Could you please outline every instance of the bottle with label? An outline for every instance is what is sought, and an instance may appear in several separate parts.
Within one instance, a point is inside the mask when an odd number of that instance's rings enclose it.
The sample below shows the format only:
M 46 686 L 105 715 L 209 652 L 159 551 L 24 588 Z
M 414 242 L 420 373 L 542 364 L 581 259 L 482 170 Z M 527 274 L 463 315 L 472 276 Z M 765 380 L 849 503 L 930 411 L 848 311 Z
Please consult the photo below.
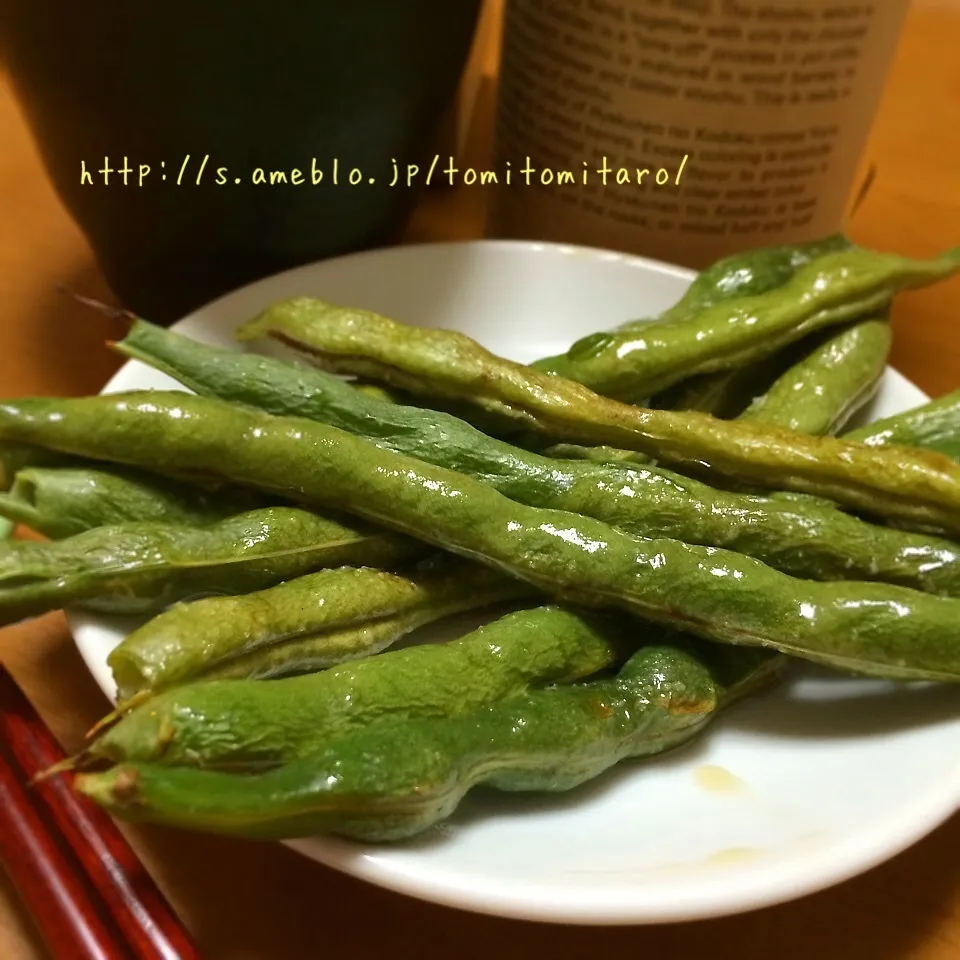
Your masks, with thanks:
M 499 183 L 490 200 L 489 236 L 548 240 L 617 249 L 698 268 L 732 252 L 757 246 L 810 240 L 841 229 L 847 203 L 895 48 L 908 0 L 559 0 L 507 0 L 493 162 Z

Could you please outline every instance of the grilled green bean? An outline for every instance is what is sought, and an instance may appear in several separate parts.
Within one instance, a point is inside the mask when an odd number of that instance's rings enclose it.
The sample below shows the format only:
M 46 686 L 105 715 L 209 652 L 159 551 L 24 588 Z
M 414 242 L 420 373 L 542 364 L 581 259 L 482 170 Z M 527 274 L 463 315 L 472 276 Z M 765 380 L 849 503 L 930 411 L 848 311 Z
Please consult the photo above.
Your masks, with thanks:
M 833 235 L 810 243 L 748 250 L 719 260 L 698 274 L 679 302 L 654 319 L 663 322 L 693 321 L 700 312 L 719 303 L 765 293 L 780 287 L 795 275 L 798 269 L 825 255 L 848 249 L 853 245 L 843 235 Z M 651 399 L 649 406 L 663 409 L 692 410 L 727 419 L 738 415 L 756 395 L 762 393 L 782 370 L 774 357 L 774 371 L 767 372 L 770 362 L 742 365 L 730 370 L 687 378 Z M 572 379 L 577 379 L 565 355 L 538 360 L 533 366 Z M 649 319 L 621 324 L 615 332 L 641 331 L 649 325 Z M 632 393 L 624 398 L 639 403 L 641 398 Z M 602 340 L 605 334 L 594 335 Z
M 843 235 L 835 235 L 811 243 L 749 250 L 719 260 L 698 274 L 677 303 L 654 318 L 630 321 L 615 328 L 614 334 L 643 331 L 655 322 L 692 322 L 701 311 L 717 304 L 766 293 L 779 287 L 791 279 L 798 269 L 825 255 L 848 249 L 852 246 Z M 726 419 L 736 416 L 758 395 L 764 392 L 782 370 L 766 372 L 771 363 L 769 359 L 757 364 L 742 364 L 732 369 L 687 377 L 652 396 L 629 389 L 616 398 L 660 409 L 699 411 Z M 532 367 L 570 379 L 577 379 L 574 365 L 563 354 L 533 362 Z M 610 334 L 597 332 L 576 342 L 583 348 L 592 340 L 602 344 Z M 594 387 L 602 395 L 605 390 Z
M 781 286 L 794 276 L 798 269 L 823 256 L 852 248 L 849 240 L 840 234 L 805 244 L 752 249 L 719 260 L 698 275 L 677 304 L 654 319 L 661 321 L 693 321 L 702 310 L 727 301 L 766 293 Z M 789 363 L 779 356 L 758 364 L 747 364 L 716 373 L 702 374 L 687 378 L 652 398 L 649 405 L 661 409 L 698 411 L 726 419 L 735 417 L 758 395 L 763 393 Z M 532 366 L 575 380 L 575 372 L 564 354 L 535 362 Z M 649 319 L 620 325 L 614 332 L 641 331 L 650 324 Z M 602 341 L 606 334 L 591 335 Z M 639 398 L 630 395 L 630 400 L 637 403 Z
M 550 459 L 569 460 L 583 460 L 599 464 L 633 466 L 655 466 L 655 459 L 636 451 L 603 445 L 591 446 L 569 443 L 547 443 L 538 447 L 537 452 Z
M 438 716 L 456 716 L 536 686 L 588 677 L 608 667 L 630 651 L 628 643 L 645 628 L 632 618 L 584 615 L 554 606 L 513 612 L 453 642 L 415 646 L 333 668 L 317 674 L 266 683 L 223 680 L 195 683 L 161 694 L 132 710 L 88 746 L 87 758 L 221 767 L 246 768 L 291 761 L 325 747 L 332 739 L 372 724 Z
M 9 623 L 68 605 L 128 615 L 155 612 L 176 601 L 211 594 L 241 594 L 328 566 L 355 565 L 390 565 L 424 554 L 424 548 L 415 541 L 351 520 L 340 521 L 297 508 L 276 507 L 253 511 L 199 529 L 175 524 L 135 523 L 97 528 L 63 540 L 47 542 L 20 541 L 0 545 L 0 623 Z
M 847 439 L 876 447 L 898 444 L 934 450 L 960 462 L 960 389 L 921 406 L 889 418 L 875 422 L 847 434 Z
M 352 383 L 352 388 L 367 397 L 386 403 L 406 403 L 407 397 L 399 395 L 396 391 L 392 391 L 382 385 L 374 383 Z M 143 322 L 139 320 L 134 321 L 135 325 Z M 121 344 L 112 344 L 117 348 Z
M 79 774 L 75 787 L 120 818 L 261 839 L 283 839 L 328 832 L 371 841 L 393 841 L 409 837 L 450 816 L 468 790 L 480 783 L 503 791 L 566 791 L 594 778 L 623 759 L 655 755 L 682 744 L 701 731 L 722 706 L 759 685 L 771 666 L 763 660 L 739 665 L 739 675 L 727 688 L 705 663 L 679 645 L 642 647 L 613 679 L 530 691 L 455 717 L 416 719 L 373 725 L 337 739 L 312 754 L 265 773 L 250 775 L 149 764 L 122 764 L 103 773 Z
M 757 295 L 749 295 L 713 304 L 700 311 L 694 319 L 669 319 L 629 330 L 590 335 L 574 344 L 559 364 L 549 360 L 534 365 L 542 372 L 555 373 L 579 382 L 604 395 L 621 399 L 652 394 L 692 375 L 730 369 L 766 357 L 813 331 L 850 321 L 885 308 L 892 297 L 901 290 L 922 286 L 948 277 L 960 270 L 960 248 L 926 262 L 858 248 L 826 254 L 799 268 L 783 285 Z M 363 366 L 363 374 L 375 379 L 377 366 L 369 363 Z
M 802 268 L 812 262 L 828 255 L 852 249 L 851 241 L 841 234 L 834 234 L 812 242 L 751 249 L 724 257 L 699 272 L 678 302 L 654 319 L 661 321 L 692 321 L 703 311 L 718 304 L 735 299 L 763 294 L 782 287 Z M 643 330 L 650 320 L 634 320 L 621 325 L 617 329 L 621 331 Z M 555 362 L 562 362 L 563 356 L 556 358 L 547 358 L 539 362 L 545 367 L 552 367 Z M 569 371 L 560 374 L 569 377 Z
M 742 420 L 775 421 L 787 429 L 810 434 L 833 434 L 843 427 L 854 413 L 873 397 L 886 367 L 891 345 L 891 328 L 886 317 L 872 317 L 855 323 L 822 339 L 806 356 L 781 376 L 763 396 L 758 397 L 741 416 Z
M 653 408 L 677 411 L 691 411 L 705 413 L 721 419 L 731 419 L 737 416 L 758 396 L 766 392 L 788 365 L 781 354 L 771 360 L 758 363 L 748 364 L 734 370 L 698 375 L 683 381 L 655 396 L 649 405 Z
M 125 699 L 144 690 L 156 690 L 186 682 L 220 661 L 272 645 L 424 607 L 454 612 L 478 607 L 532 593 L 529 586 L 488 569 L 447 557 L 441 557 L 401 575 L 377 569 L 344 567 L 319 571 L 241 596 L 224 596 L 177 604 L 128 635 L 107 657 L 121 696 Z M 344 651 L 342 637 L 333 639 L 327 657 L 340 660 L 368 655 L 375 651 L 363 645 Z
M 5 442 L 0 442 L 0 492 L 9 491 L 15 481 L 16 475 L 24 469 L 38 467 L 60 467 L 77 465 L 78 459 L 38 446 Z
M 678 302 L 655 318 L 631 321 L 617 327 L 613 334 L 620 335 L 648 330 L 651 323 L 683 324 L 694 321 L 702 311 L 730 301 L 737 301 L 776 290 L 792 279 L 799 269 L 827 255 L 850 249 L 852 245 L 846 237 L 838 234 L 805 244 L 753 249 L 722 258 L 697 275 Z M 739 365 L 731 380 L 723 376 L 704 375 L 681 396 L 679 405 L 653 401 L 652 406 L 675 409 L 692 409 L 720 416 L 733 416 L 734 412 L 726 414 L 714 404 L 730 405 L 745 387 L 742 377 L 744 366 Z M 532 367 L 571 379 L 578 380 L 576 364 L 570 362 L 568 353 L 535 362 Z M 579 349 L 588 350 L 591 343 L 602 344 L 610 337 L 608 333 L 595 333 L 576 342 Z M 617 398 L 641 403 L 650 392 L 643 393 L 641 389 L 627 389 Z M 599 393 L 607 393 L 600 386 L 592 386 Z
M 873 449 L 827 437 L 812 437 L 756 423 L 722 421 L 702 414 L 643 409 L 603 398 L 577 383 L 541 373 L 495 356 L 461 333 L 409 327 L 363 311 L 345 311 L 306 298 L 280 303 L 237 332 L 243 341 L 271 334 L 302 345 L 325 366 L 377 368 L 389 380 L 396 374 L 424 392 L 461 396 L 488 409 L 507 413 L 549 435 L 576 442 L 636 449 L 692 470 L 709 470 L 757 487 L 793 490 L 835 500 L 857 510 L 886 517 L 903 526 L 960 531 L 960 468 L 943 456 L 904 448 Z
M 835 434 L 875 393 L 885 369 L 890 350 L 891 334 L 887 316 L 865 318 L 835 331 L 822 331 L 784 349 L 768 360 L 713 374 L 704 374 L 684 381 L 656 397 L 651 406 L 678 411 L 697 411 L 724 419 L 760 420 L 811 435 Z
M 329 629 L 315 635 L 293 639 L 251 651 L 214 664 L 200 673 L 195 680 L 245 679 L 256 680 L 283 678 L 291 675 L 321 671 L 361 656 L 370 656 L 386 649 L 419 628 L 461 611 L 466 607 L 480 605 L 483 598 L 475 600 L 465 593 L 428 601 L 391 615 L 374 620 L 360 622 L 346 627 Z
M 0 515 L 30 528 L 52 539 L 60 539 L 82 533 L 93 528 L 129 522 L 156 522 L 203 526 L 260 506 L 248 492 L 219 490 L 215 493 L 189 487 L 161 478 L 131 471 L 110 471 L 100 468 L 75 467 L 49 468 L 25 468 L 18 472 L 8 493 L 0 494 Z
M 930 450 L 947 456 L 956 461 L 960 461 L 960 390 L 937 400 L 841 434 L 843 440 L 875 446 L 896 445 Z M 605 446 L 589 446 L 562 443 L 540 445 L 539 452 L 548 457 L 590 460 L 601 463 L 649 463 L 652 459 L 635 451 Z
M 960 600 L 946 599 L 887 584 L 797 581 L 747 556 L 668 539 L 637 539 L 601 521 L 562 511 L 534 508 L 512 502 L 483 482 L 390 452 L 331 427 L 303 419 L 274 417 L 252 409 L 187 394 L 154 392 L 59 400 L 42 398 L 0 404 L 0 433 L 57 449 L 144 467 L 172 460 L 191 470 L 218 475 L 224 480 L 350 512 L 517 577 L 566 600 L 591 606 L 618 606 L 655 621 L 677 625 L 706 638 L 736 644 L 764 646 L 854 672 L 905 679 L 960 679 Z
M 397 404 L 378 403 L 333 376 L 269 358 L 210 347 L 139 320 L 119 347 L 121 352 L 166 372 L 196 393 L 254 406 L 275 414 L 304 416 L 362 436 L 383 448 L 477 477 L 517 502 L 591 516 L 638 535 L 667 537 L 704 545 L 724 547 L 753 556 L 792 575 L 814 579 L 882 580 L 941 594 L 960 596 L 960 548 L 945 540 L 898 531 L 871 524 L 839 512 L 831 502 L 780 492 L 766 498 L 722 491 L 660 468 L 624 469 L 551 460 L 495 440 L 448 415 Z M 602 460 L 607 453 L 614 464 L 630 454 L 606 448 L 575 448 L 572 452 Z

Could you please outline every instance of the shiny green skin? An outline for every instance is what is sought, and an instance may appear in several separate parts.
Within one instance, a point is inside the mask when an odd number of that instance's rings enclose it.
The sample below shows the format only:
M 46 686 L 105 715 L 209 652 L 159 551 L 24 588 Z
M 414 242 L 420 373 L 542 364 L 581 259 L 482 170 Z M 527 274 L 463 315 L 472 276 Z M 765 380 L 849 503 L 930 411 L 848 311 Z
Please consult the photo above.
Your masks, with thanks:
M 960 462 L 960 389 L 916 408 L 886 419 L 875 422 L 847 434 L 845 438 L 872 446 L 883 446 L 899 444 L 933 450 Z
M 605 347 L 611 337 L 647 330 L 651 323 L 683 324 L 694 321 L 702 311 L 723 303 L 760 295 L 779 288 L 792 278 L 800 268 L 824 256 L 851 248 L 852 244 L 843 235 L 834 235 L 810 243 L 747 250 L 719 260 L 698 274 L 677 303 L 654 318 L 636 320 L 620 325 L 612 333 L 600 332 L 583 337 L 570 347 L 567 353 L 539 360 L 531 365 L 536 369 L 575 380 L 579 379 L 577 357 Z M 730 396 L 739 393 L 738 385 L 721 376 L 704 375 L 690 394 L 685 394 L 682 405 L 669 405 L 674 409 L 695 409 L 721 416 L 725 414 L 705 403 L 729 402 Z M 589 384 L 596 392 L 637 403 L 652 392 L 641 383 L 637 389 L 622 389 L 615 394 L 609 393 L 602 384 Z M 661 362 L 671 363 L 669 355 L 660 355 Z M 698 328 L 691 327 L 689 333 L 695 337 Z M 665 402 L 650 405 L 668 407 Z M 743 370 L 740 365 L 736 377 Z
M 350 512 L 504 572 L 572 602 L 590 606 L 617 607 L 722 643 L 763 646 L 849 671 L 901 679 L 960 680 L 960 601 L 882 583 L 798 581 L 742 554 L 665 539 L 640 539 L 590 517 L 515 503 L 481 481 L 384 450 L 340 430 L 303 419 L 276 417 L 224 402 L 177 392 L 150 392 L 67 399 L 29 399 L 0 403 L 0 434 L 70 452 L 149 468 L 172 459 L 188 470 L 220 476 L 223 480 Z
M 854 245 L 841 233 L 806 243 L 757 248 L 743 251 L 720 259 L 699 273 L 676 304 L 659 315 L 656 319 L 673 321 L 692 320 L 703 311 L 718 304 L 743 297 L 756 296 L 779 288 L 792 279 L 799 269 L 827 255 L 851 249 Z M 649 324 L 650 320 L 634 320 L 621 325 L 618 329 L 628 331 L 642 329 Z M 548 358 L 539 362 L 545 368 L 561 358 Z
M 653 398 L 649 406 L 678 411 L 697 411 L 724 419 L 744 418 L 761 420 L 813 435 L 835 434 L 856 410 L 872 397 L 889 355 L 890 327 L 879 325 L 889 317 L 883 315 L 855 321 L 836 332 L 832 329 L 818 332 L 779 351 L 775 356 L 730 370 L 696 376 L 683 381 Z M 755 415 L 750 408 L 761 404 L 772 412 L 773 417 Z
M 834 235 L 809 243 L 747 250 L 719 260 L 698 274 L 679 301 L 653 320 L 677 322 L 693 321 L 701 311 L 720 303 L 765 293 L 778 288 L 791 279 L 799 268 L 825 255 L 852 248 L 852 243 L 842 235 Z M 769 358 L 760 363 L 741 365 L 733 369 L 686 378 L 674 386 L 650 399 L 649 406 L 664 409 L 699 411 L 726 419 L 737 416 L 757 394 L 763 392 L 777 374 L 777 358 Z M 534 362 L 532 367 L 576 380 L 574 365 L 564 354 Z M 600 333 L 582 338 L 570 348 L 571 352 L 588 351 L 591 343 L 603 343 L 608 334 Z M 642 331 L 652 320 L 645 319 L 628 322 L 616 328 L 615 333 Z M 643 398 L 631 393 L 618 398 L 638 402 Z M 772 377 L 766 373 L 771 365 L 775 368 Z
M 25 469 L 37 467 L 49 468 L 50 467 L 77 466 L 80 460 L 36 445 L 0 442 L 0 492 L 6 492 L 10 490 L 18 473 Z
M 862 339 L 867 363 L 879 369 L 885 341 L 890 339 L 891 329 L 879 330 L 876 319 L 863 320 L 866 330 L 860 330 L 856 324 L 836 335 L 828 334 L 817 348 L 798 362 L 798 371 L 784 370 L 775 391 L 778 403 L 761 395 L 749 408 L 740 412 L 741 417 L 773 423 L 800 432 L 834 434 L 872 397 L 868 369 L 843 348 Z M 894 444 L 932 450 L 960 461 L 960 390 L 923 406 L 842 434 L 844 440 L 878 446 Z M 740 370 L 693 379 L 673 393 L 664 409 L 695 410 L 725 417 L 735 415 L 731 407 L 740 391 L 735 385 L 738 378 L 751 379 Z M 541 445 L 538 449 L 544 455 L 562 458 L 585 459 L 603 463 L 649 463 L 652 459 L 635 451 L 603 446 L 590 447 L 573 444 Z M 835 358 L 843 363 L 834 373 L 849 381 L 849 392 L 837 392 L 837 381 L 824 377 L 814 364 L 819 358 L 828 364 Z M 832 352 L 836 344 L 842 349 L 834 356 L 821 357 L 819 351 Z M 791 389 L 800 390 L 804 402 L 801 407 L 792 393 Z M 880 368 L 877 383 L 884 372 Z
M 154 691 L 186 682 L 217 663 L 276 644 L 307 637 L 319 640 L 319 634 L 426 606 L 452 611 L 478 607 L 532 592 L 528 586 L 483 567 L 446 557 L 403 576 L 374 568 L 341 567 L 295 577 L 277 585 L 240 596 L 220 596 L 175 605 L 128 635 L 106 658 L 123 700 L 145 690 Z M 344 636 L 333 637 L 327 656 L 338 661 L 370 655 L 378 649 L 360 645 L 344 650 Z M 315 642 L 313 655 L 320 653 Z
M 248 769 L 292 761 L 325 747 L 331 740 L 371 724 L 434 717 L 456 716 L 537 686 L 583 679 L 611 666 L 627 648 L 629 634 L 644 630 L 633 618 L 586 616 L 556 606 L 513 612 L 451 643 L 417 645 L 305 676 L 265 683 L 252 680 L 198 682 L 164 693 L 133 709 L 92 743 L 87 752 L 91 758 L 224 768 Z
M 194 526 L 210 524 L 258 507 L 255 497 L 245 492 L 219 490 L 212 493 L 147 474 L 79 467 L 25 468 L 18 472 L 8 493 L 0 494 L 0 516 L 25 525 L 51 539 L 62 539 L 99 527 L 131 522 L 171 523 Z
M 765 393 L 789 365 L 784 358 L 789 349 L 774 357 L 760 362 L 747 364 L 736 369 L 692 377 L 656 395 L 649 404 L 652 408 L 680 411 L 692 411 L 704 413 L 723 419 L 732 419 L 740 414 L 756 397 Z
M 322 568 L 346 565 L 391 565 L 423 554 L 423 548 L 415 541 L 350 520 L 340 521 L 290 506 L 255 510 L 203 528 L 155 523 L 134 523 L 97 528 L 63 540 L 46 542 L 20 541 L 0 545 L 0 625 L 69 606 L 120 614 L 154 613 L 177 601 L 212 594 L 243 594 Z
M 584 460 L 600 464 L 632 466 L 649 466 L 654 464 L 654 458 L 638 452 L 604 445 L 594 446 L 566 443 L 550 443 L 537 448 L 542 456 L 552 459 L 567 460 Z
M 679 646 L 648 646 L 635 653 L 614 679 L 529 691 L 458 716 L 379 723 L 340 738 L 305 758 L 255 776 L 152 764 L 122 764 L 103 773 L 80 774 L 75 787 L 119 818 L 244 837 L 275 840 L 329 833 L 376 842 L 395 841 L 414 835 L 450 816 L 470 789 L 479 784 L 505 791 L 568 791 L 594 778 L 624 759 L 655 755 L 686 742 L 705 727 L 729 695 L 705 664 Z M 740 671 L 752 683 L 770 667 L 761 660 Z
M 538 372 L 495 356 L 462 333 L 405 326 L 370 312 L 342 310 L 307 297 L 279 303 L 237 331 L 241 341 L 273 336 L 306 349 L 319 364 L 337 370 L 378 371 L 382 380 L 402 380 L 412 389 L 443 396 L 459 396 L 485 408 L 508 414 L 548 435 L 576 442 L 639 450 L 691 470 L 711 470 L 753 487 L 795 490 L 835 500 L 856 510 L 884 516 L 903 526 L 960 531 L 960 469 L 944 457 L 902 448 L 876 450 L 830 438 L 808 436 L 760 424 L 724 421 L 700 414 L 645 409 L 602 398 L 578 383 Z M 960 252 L 925 265 L 892 257 L 901 279 L 929 279 L 960 267 Z M 867 275 L 875 286 L 881 271 L 876 266 Z M 851 270 L 845 286 L 852 287 L 856 276 Z
M 195 680 L 243 679 L 255 680 L 276 679 L 298 674 L 317 672 L 360 657 L 370 657 L 384 650 L 421 627 L 457 613 L 485 605 L 485 596 L 472 597 L 467 589 L 457 593 L 436 597 L 392 615 L 323 631 L 315 635 L 297 638 L 257 649 L 216 663 L 199 674 Z
M 741 416 L 740 420 L 774 422 L 790 430 L 817 435 L 836 433 L 874 396 L 888 361 L 892 339 L 890 322 L 884 317 L 873 317 L 858 322 L 826 337 L 778 379 L 763 396 L 757 398 Z
M 593 335 L 572 345 L 559 369 L 543 363 L 536 365 L 542 372 L 555 373 L 577 381 L 606 396 L 622 399 L 652 394 L 693 375 L 730 369 L 768 357 L 812 332 L 883 310 L 898 291 L 942 280 L 960 269 L 960 250 L 953 250 L 932 261 L 920 261 L 858 248 L 826 254 L 800 267 L 783 285 L 764 292 L 714 303 L 693 316 L 661 320 L 628 330 Z
M 387 403 L 393 404 L 406 402 L 407 398 L 379 384 L 358 382 L 351 385 L 354 390 L 368 398 Z M 127 356 L 133 355 L 125 349 L 125 343 L 129 346 L 132 334 L 146 322 L 137 318 L 124 341 L 112 345 Z M 158 327 L 161 332 L 164 328 Z
M 488 437 L 462 421 L 440 412 L 378 401 L 333 376 L 271 358 L 210 347 L 138 320 L 119 347 L 122 352 L 169 374 L 196 393 L 264 409 L 272 414 L 300 416 L 323 422 L 365 438 L 383 448 L 473 476 L 517 502 L 588 515 L 640 536 L 659 536 L 746 553 L 795 576 L 820 580 L 843 579 L 887 581 L 946 595 L 960 595 L 960 549 L 949 541 L 879 527 L 838 511 L 833 504 L 798 495 L 761 497 L 719 490 L 667 470 L 621 462 L 631 453 L 603 448 L 574 449 L 601 463 L 574 463 L 540 456 Z

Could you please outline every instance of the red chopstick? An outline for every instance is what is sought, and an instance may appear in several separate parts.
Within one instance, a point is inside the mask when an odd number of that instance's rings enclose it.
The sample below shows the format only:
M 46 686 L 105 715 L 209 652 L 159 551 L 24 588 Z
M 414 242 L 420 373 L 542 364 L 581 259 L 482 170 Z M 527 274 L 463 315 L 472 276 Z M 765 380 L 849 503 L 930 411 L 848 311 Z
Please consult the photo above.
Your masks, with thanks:
M 100 807 L 74 791 L 70 772 L 25 787 L 36 775 L 66 758 L 64 751 L 9 674 L 0 665 L 0 737 L 12 762 L 0 754 L 3 800 L 0 804 L 0 854 L 56 957 L 81 960 L 119 957 L 129 960 L 198 960 L 199 955 L 178 918 L 110 817 Z
M 102 916 L 103 908 L 60 846 L 50 836 L 47 825 L 34 807 L 7 752 L 4 748 L 0 753 L 0 855 L 27 908 L 36 920 L 40 931 L 54 957 L 90 960 L 127 960 L 126 945 L 119 933 Z

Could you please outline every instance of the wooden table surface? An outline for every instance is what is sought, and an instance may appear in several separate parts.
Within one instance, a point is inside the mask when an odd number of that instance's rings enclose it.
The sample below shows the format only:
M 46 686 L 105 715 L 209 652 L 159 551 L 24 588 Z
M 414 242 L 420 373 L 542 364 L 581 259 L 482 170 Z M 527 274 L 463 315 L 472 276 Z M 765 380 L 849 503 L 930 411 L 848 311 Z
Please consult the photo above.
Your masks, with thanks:
M 422 958 L 536 957 L 667 956 L 682 958 L 842 958 L 846 960 L 956 960 L 960 953 L 960 820 L 959 815 L 912 849 L 857 879 L 793 903 L 722 920 L 642 929 L 565 927 L 495 919 L 435 906 L 372 887 L 296 856 L 279 846 L 227 841 L 161 829 L 126 829 L 133 843 L 210 958 L 274 960 L 332 955 L 344 949 L 359 957 L 414 952 Z M 61 283 L 110 298 L 88 248 L 51 193 L 7 87 L 0 89 L 0 397 L 33 394 L 81 395 L 96 392 L 118 364 L 102 344 L 119 330 L 67 302 L 54 288 Z M 850 231 L 857 241 L 912 255 L 931 255 L 960 241 L 960 2 L 919 2 L 910 15 L 872 142 L 871 155 L 878 164 L 878 179 Z M 0 631 L 0 655 L 69 750 L 108 706 L 77 655 L 61 614 Z M 929 393 L 937 396 L 960 385 L 960 281 L 902 297 L 896 305 L 894 364 Z M 476 237 L 482 229 L 483 206 L 477 191 L 467 196 L 442 191 L 424 200 L 409 233 L 413 240 Z M 0 958 L 20 960 L 45 956 L 41 944 L 0 872 Z

